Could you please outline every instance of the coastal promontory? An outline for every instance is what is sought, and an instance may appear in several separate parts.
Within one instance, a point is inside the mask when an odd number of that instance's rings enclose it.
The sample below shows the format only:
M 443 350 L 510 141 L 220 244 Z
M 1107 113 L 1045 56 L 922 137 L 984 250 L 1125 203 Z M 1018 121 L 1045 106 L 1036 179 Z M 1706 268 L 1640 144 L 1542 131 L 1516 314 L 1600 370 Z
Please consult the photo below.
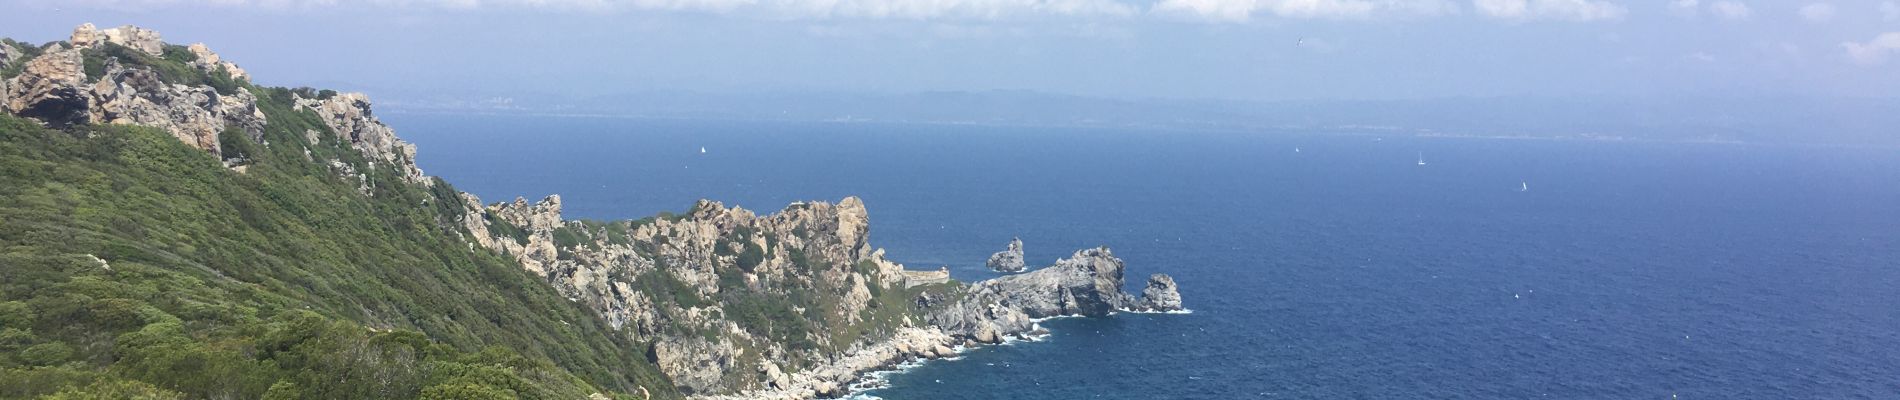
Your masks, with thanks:
M 870 209 L 857 197 L 794 203 L 764 214 L 706 199 L 679 210 L 633 220 L 568 219 L 561 195 L 490 203 L 423 172 L 415 163 L 417 149 L 376 117 L 368 94 L 256 85 L 249 73 L 203 44 L 167 44 L 157 32 L 133 26 L 99 29 L 87 23 L 62 40 L 38 45 L 0 39 L 0 188 L 0 258 L 8 267 L 0 310 L 0 376 L 31 377 L 0 390 L 7 396 L 93 398 L 140 392 L 152 398 L 809 398 L 842 396 L 869 373 L 912 359 L 953 357 L 960 348 L 1040 335 L 1039 319 L 1062 316 L 1104 317 L 1120 311 L 1179 311 L 1181 299 L 1168 275 L 1151 276 L 1140 298 L 1124 290 L 1125 263 L 1107 247 L 1082 249 L 1044 268 L 971 283 L 956 281 L 945 268 L 910 269 L 871 244 Z M 1022 241 L 1014 240 L 988 264 L 1000 272 L 1023 272 Z

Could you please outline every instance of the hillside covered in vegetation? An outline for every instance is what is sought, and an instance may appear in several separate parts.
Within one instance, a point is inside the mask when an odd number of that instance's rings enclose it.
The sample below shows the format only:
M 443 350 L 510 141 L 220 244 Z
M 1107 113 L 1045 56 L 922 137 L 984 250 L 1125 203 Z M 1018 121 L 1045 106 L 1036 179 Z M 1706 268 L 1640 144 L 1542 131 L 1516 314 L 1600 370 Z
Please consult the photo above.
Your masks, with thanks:
M 125 391 L 186 398 L 513 398 L 582 398 L 595 393 L 640 393 L 650 387 L 660 399 L 673 395 L 667 380 L 647 363 L 642 348 L 507 259 L 460 241 L 461 200 L 451 185 L 407 183 L 396 168 L 379 168 L 296 101 L 317 91 L 257 87 L 241 81 L 226 89 L 255 95 L 255 107 L 269 122 L 254 136 L 238 127 L 220 131 L 215 155 L 153 127 L 79 123 L 57 130 L 17 116 L 0 116 L 0 369 L 0 397 L 27 397 L 61 392 L 70 398 L 101 398 Z M 184 46 L 165 45 L 161 57 L 109 42 L 79 52 L 89 70 L 85 79 L 98 86 L 106 64 L 160 71 L 158 85 L 193 85 L 229 79 L 227 73 L 191 67 Z M 12 58 L 6 78 L 16 78 L 29 61 Z
M 246 72 L 201 45 L 164 44 L 157 33 L 131 26 L 101 30 L 84 24 L 67 40 L 39 45 L 0 40 L 0 207 L 0 398 L 545 398 L 812 397 L 840 395 L 865 372 L 916 357 L 949 356 L 951 347 L 1035 334 L 1034 318 L 1180 308 L 1171 279 L 1152 278 L 1142 300 L 1122 292 L 1122 262 L 1105 248 L 1085 250 L 1042 270 L 972 285 L 951 281 L 943 271 L 909 271 L 869 245 L 868 214 L 860 201 L 798 203 L 767 216 L 705 200 L 682 213 L 628 221 L 563 220 L 558 197 L 488 205 L 415 167 L 415 149 L 375 118 L 363 94 L 254 86 Z

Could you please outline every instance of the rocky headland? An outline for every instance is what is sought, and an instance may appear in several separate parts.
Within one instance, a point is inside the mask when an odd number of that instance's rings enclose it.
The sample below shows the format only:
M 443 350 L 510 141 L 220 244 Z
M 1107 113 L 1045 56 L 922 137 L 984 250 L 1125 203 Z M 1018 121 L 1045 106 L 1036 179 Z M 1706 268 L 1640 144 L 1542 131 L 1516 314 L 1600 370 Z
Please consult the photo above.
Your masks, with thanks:
M 946 269 L 911 270 L 870 244 L 869 211 L 859 198 L 795 203 L 767 215 L 705 199 L 686 210 L 637 220 L 603 221 L 566 219 L 559 196 L 487 204 L 473 194 L 446 192 L 451 204 L 423 204 L 455 217 L 450 233 L 471 252 L 499 254 L 547 283 L 569 301 L 581 304 L 642 350 L 678 393 L 693 397 L 802 399 L 841 396 L 868 373 L 916 359 L 953 356 L 959 348 L 1039 335 L 1038 319 L 1063 316 L 1106 316 L 1119 311 L 1179 311 L 1183 305 L 1172 278 L 1160 273 L 1149 278 L 1139 297 L 1124 291 L 1125 263 L 1106 247 L 1082 249 L 1044 268 L 973 283 L 955 282 Z M 367 95 L 305 89 L 262 88 L 249 84 L 249 74 L 201 44 L 181 46 L 164 43 L 158 33 L 132 26 L 99 30 L 88 23 L 75 29 L 68 40 L 37 46 L 0 41 L 0 111 L 54 128 L 106 124 L 140 125 L 160 129 L 188 145 L 217 157 L 234 173 L 243 173 L 250 162 L 240 149 L 250 146 L 301 146 L 302 159 L 356 187 L 359 195 L 377 196 L 376 185 L 441 186 L 414 165 L 415 149 L 374 116 Z M 285 101 L 314 127 L 264 141 L 272 122 L 258 107 L 262 97 Z M 988 266 L 1004 273 L 1025 271 L 1021 240 L 1013 240 L 1005 251 L 991 255 Z M 353 150 L 355 154 L 338 155 L 311 149 L 321 142 Z M 386 167 L 397 178 L 374 181 L 367 172 Z

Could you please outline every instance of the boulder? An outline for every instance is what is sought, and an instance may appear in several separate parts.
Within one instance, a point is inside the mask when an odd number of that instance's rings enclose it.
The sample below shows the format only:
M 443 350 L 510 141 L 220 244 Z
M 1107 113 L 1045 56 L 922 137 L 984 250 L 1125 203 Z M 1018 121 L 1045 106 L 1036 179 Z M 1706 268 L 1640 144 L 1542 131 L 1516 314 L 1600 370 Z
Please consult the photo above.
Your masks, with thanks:
M 785 389 L 791 387 L 790 377 L 782 372 L 780 368 L 774 363 L 767 362 L 760 365 L 760 369 L 765 378 L 765 382 L 770 388 L 779 389 Z

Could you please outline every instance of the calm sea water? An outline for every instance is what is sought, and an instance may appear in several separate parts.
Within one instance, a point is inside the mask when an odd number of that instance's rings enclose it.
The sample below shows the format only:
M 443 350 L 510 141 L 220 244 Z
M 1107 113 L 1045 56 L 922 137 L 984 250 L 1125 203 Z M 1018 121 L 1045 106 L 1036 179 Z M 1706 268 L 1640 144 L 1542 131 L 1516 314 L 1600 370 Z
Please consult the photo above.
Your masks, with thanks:
M 914 268 L 946 265 L 963 281 L 993 277 L 980 264 L 1013 236 L 1023 237 L 1030 261 L 1045 264 L 1078 248 L 1107 244 L 1128 261 L 1133 288 L 1155 271 L 1174 275 L 1193 314 L 1049 320 L 1050 340 L 973 350 L 959 360 L 932 362 L 892 378 L 893 386 L 870 394 L 893 399 L 1414 398 L 1900 399 L 1900 152 L 1886 150 L 1707 144 L 1274 135 L 885 124 L 821 124 L 532 117 L 387 115 L 387 119 L 419 147 L 422 167 L 489 201 L 562 193 L 569 217 L 630 218 L 683 209 L 702 196 L 766 212 L 797 200 L 862 196 L 871 211 L 873 243 Z

